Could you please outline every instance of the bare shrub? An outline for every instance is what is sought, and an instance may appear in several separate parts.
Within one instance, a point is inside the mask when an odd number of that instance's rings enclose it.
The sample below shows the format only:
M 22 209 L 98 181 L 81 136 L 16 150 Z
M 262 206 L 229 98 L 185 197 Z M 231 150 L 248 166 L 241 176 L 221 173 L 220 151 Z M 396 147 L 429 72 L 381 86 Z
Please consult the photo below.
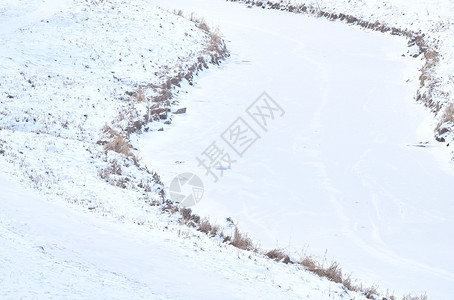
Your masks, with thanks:
M 324 277 L 325 277 L 337 283 L 341 283 L 343 282 L 342 277 L 342 270 L 338 263 L 337 262 L 333 262 L 328 268 L 324 269 Z
M 427 300 L 428 298 L 426 294 L 418 295 L 410 294 L 406 294 L 408 295 L 404 295 L 402 300 Z
M 445 142 L 445 138 L 441 135 L 443 135 L 451 130 L 449 129 L 454 126 L 454 103 L 450 103 L 452 104 L 448 105 L 442 115 L 440 120 L 435 129 L 436 139 L 441 142 Z
M 192 215 L 192 210 L 189 208 L 181 208 L 180 211 L 180 213 L 183 219 L 186 221 L 190 220 L 190 219 Z
M 454 103 L 451 103 L 451 104 L 447 106 L 442 116 L 441 121 L 442 123 L 453 122 L 454 122 Z
M 209 33 L 210 32 L 210 28 L 207 24 L 203 18 L 202 18 L 199 20 L 198 27 L 199 28 Z
M 183 16 L 183 12 L 180 8 L 179 10 L 174 9 L 173 13 L 176 15 L 181 16 Z
M 196 16 L 194 13 L 191 13 L 190 17 L 190 21 L 196 23 L 196 26 L 201 29 L 208 33 L 210 32 L 210 28 L 209 27 L 204 19 L 204 18 Z
M 291 261 L 288 255 L 284 253 L 285 252 L 281 249 L 273 249 L 264 254 L 271 259 L 288 264 L 288 263 L 292 262 Z
M 105 145 L 105 149 L 107 150 L 111 150 L 121 154 L 127 156 L 131 155 L 130 148 L 131 150 L 131 146 L 125 139 L 122 135 L 118 135 L 113 138 L 113 140 L 109 142 Z
M 305 267 L 310 271 L 314 271 L 318 269 L 319 269 L 319 264 L 316 260 L 309 256 L 306 256 L 298 262 L 301 265 Z
M 206 219 L 206 218 L 202 220 L 199 225 L 198 231 L 200 231 L 208 235 L 211 232 L 212 228 L 212 227 L 208 219 Z
M 373 285 L 373 286 L 367 288 L 361 289 L 361 292 L 365 295 L 367 299 L 375 299 L 375 296 L 379 295 L 378 290 L 378 286 Z
M 145 94 L 142 88 L 139 88 L 139 89 L 134 95 L 135 100 L 139 103 L 147 101 L 146 100 Z
M 214 236 L 218 235 L 218 232 L 219 234 L 221 228 L 220 227 L 219 225 L 215 224 L 216 225 L 212 225 L 211 230 L 209 234 L 212 236 Z
M 249 235 L 241 233 L 235 225 L 234 234 L 231 240 L 231 245 L 232 245 L 240 249 L 247 250 L 253 250 L 254 248 L 254 246 L 252 240 L 247 236 Z
M 132 146 L 127 142 L 124 136 L 116 131 L 110 127 L 106 125 L 103 130 L 106 135 L 107 135 L 109 140 L 104 146 L 107 151 L 113 151 L 126 156 L 132 156 L 132 154 L 131 150 Z
M 173 214 L 177 211 L 179 211 L 182 218 L 183 223 L 187 225 L 192 227 L 196 227 L 201 222 L 200 220 L 200 216 L 193 214 L 191 209 L 189 208 L 179 208 L 174 204 L 170 202 L 167 202 L 165 211 L 166 210 L 170 210 Z

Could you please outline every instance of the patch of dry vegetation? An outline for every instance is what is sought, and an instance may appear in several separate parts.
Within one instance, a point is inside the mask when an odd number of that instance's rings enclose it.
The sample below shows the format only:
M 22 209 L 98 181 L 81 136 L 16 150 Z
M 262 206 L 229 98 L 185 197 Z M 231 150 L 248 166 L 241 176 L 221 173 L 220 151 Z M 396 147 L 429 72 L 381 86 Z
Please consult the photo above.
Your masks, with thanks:
M 256 248 L 253 243 L 251 238 L 246 234 L 240 232 L 238 228 L 239 227 L 235 227 L 233 236 L 230 242 L 230 244 L 237 248 L 250 251 L 252 250 L 256 250 Z
M 297 262 L 292 261 L 290 257 L 283 249 L 263 250 L 257 247 L 249 236 L 239 230 L 237 226 L 234 227 L 232 236 L 225 235 L 220 226 L 211 224 L 207 218 L 201 220 L 199 216 L 192 213 L 192 209 L 188 208 L 180 207 L 168 201 L 163 208 L 163 212 L 167 212 L 173 214 L 180 213 L 180 222 L 190 227 L 194 227 L 199 231 L 206 234 L 211 237 L 217 236 L 223 239 L 223 242 L 231 245 L 241 250 L 250 251 L 261 254 L 280 263 L 301 265 L 304 269 L 321 277 L 343 285 L 347 290 L 360 293 L 369 299 L 376 299 L 380 296 L 377 285 L 366 287 L 361 284 L 356 284 L 352 282 L 351 274 L 344 277 L 342 269 L 338 262 L 333 262 L 326 266 L 310 256 L 304 256 Z M 386 296 L 384 299 L 394 300 L 395 296 Z M 420 300 L 419 298 L 410 298 L 405 300 Z
M 192 85 L 193 76 L 199 71 L 209 67 L 204 57 L 200 56 L 194 64 L 184 73 L 180 72 L 177 76 L 165 80 L 161 87 L 150 85 L 143 87 L 139 87 L 136 92 L 129 93 L 132 105 L 128 106 L 120 112 L 116 120 L 116 124 L 126 119 L 129 123 L 124 135 L 106 125 L 103 131 L 107 140 L 98 142 L 103 145 L 106 151 L 113 151 L 133 161 L 135 165 L 139 167 L 138 160 L 132 151 L 132 147 L 128 140 L 130 134 L 139 131 L 149 122 L 167 119 L 173 95 L 172 90 L 174 86 L 180 86 L 180 82 L 185 79 Z M 220 226 L 211 224 L 208 219 L 202 219 L 197 215 L 192 213 L 192 209 L 179 207 L 169 200 L 165 200 L 165 193 L 159 175 L 154 172 L 146 171 L 151 176 L 152 180 L 133 183 L 128 176 L 124 176 L 122 164 L 116 160 L 111 160 L 107 168 L 100 170 L 99 176 L 111 183 L 122 188 L 139 188 L 151 193 L 153 184 L 161 186 L 161 201 L 150 200 L 148 204 L 152 206 L 161 206 L 162 213 L 179 214 L 181 224 L 195 228 L 199 231 L 211 237 L 220 237 L 225 242 L 239 249 L 260 253 L 270 259 L 287 264 L 295 264 L 283 249 L 276 249 L 265 251 L 258 248 L 247 234 L 243 233 L 235 225 L 232 236 L 225 235 Z M 376 299 L 379 295 L 376 286 L 366 287 L 352 283 L 351 275 L 344 276 L 340 266 L 336 261 L 326 267 L 310 256 L 305 256 L 296 263 L 312 273 L 342 285 L 348 290 L 361 293 L 369 299 Z M 345 14 L 331 14 L 323 11 L 318 7 L 309 7 L 303 4 L 298 6 L 288 6 L 287 10 L 299 13 L 309 13 L 335 20 L 339 19 L 348 23 L 354 23 L 366 28 L 412 37 L 421 49 L 425 43 L 421 36 L 413 36 L 411 32 L 389 27 L 378 22 L 372 23 L 366 22 Z M 207 33 L 210 39 L 204 55 L 211 56 L 211 63 L 216 64 L 229 55 L 225 44 L 218 30 L 211 30 L 204 19 L 191 14 L 189 18 L 199 28 Z M 438 52 L 423 51 L 426 57 L 426 64 L 421 79 L 421 87 L 431 80 L 430 71 L 437 62 Z M 147 103 L 147 114 L 137 119 L 137 112 L 134 108 L 134 103 Z M 454 110 L 454 104 L 452 107 L 446 110 L 443 120 L 453 120 Z M 427 300 L 427 296 L 416 296 L 408 295 L 402 300 Z M 151 98 L 146 97 L 145 92 L 146 87 L 158 92 L 156 96 Z M 247 0 L 243 2 L 265 7 L 263 2 Z M 280 4 L 268 3 L 269 8 L 282 9 Z M 184 17 L 183 10 L 174 10 L 175 15 Z M 395 296 L 390 296 L 386 298 L 393 300 Z
M 426 294 L 420 295 L 408 294 L 403 297 L 403 300 L 427 300 L 428 298 Z
M 454 103 L 451 103 L 451 104 L 447 106 L 442 115 L 440 120 L 435 129 L 436 134 L 437 138 L 440 142 L 445 142 L 445 136 L 449 133 L 451 129 L 454 125 Z
M 115 130 L 110 127 L 106 125 L 104 128 L 104 134 L 106 134 L 108 139 L 104 146 L 106 151 L 113 151 L 120 154 L 127 156 L 132 156 L 131 148 L 132 148 L 131 144 L 127 142 L 125 136 L 121 134 Z
M 269 258 L 279 262 L 283 262 L 283 263 L 287 264 L 291 262 L 290 257 L 281 249 L 274 249 L 265 253 L 265 255 Z

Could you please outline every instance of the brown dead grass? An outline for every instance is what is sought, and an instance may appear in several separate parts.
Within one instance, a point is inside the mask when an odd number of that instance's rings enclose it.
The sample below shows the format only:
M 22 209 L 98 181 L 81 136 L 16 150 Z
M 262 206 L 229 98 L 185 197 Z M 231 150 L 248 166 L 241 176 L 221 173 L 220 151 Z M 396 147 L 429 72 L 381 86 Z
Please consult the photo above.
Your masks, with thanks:
M 406 294 L 408 295 L 403 296 L 403 300 L 427 300 L 428 298 L 426 294 L 418 295 L 410 294 Z
M 119 133 L 110 127 L 106 125 L 104 128 L 104 132 L 108 137 L 109 141 L 104 145 L 106 151 L 113 151 L 126 156 L 133 156 L 131 149 L 132 147 L 123 135 Z
M 254 250 L 255 248 L 253 243 L 251 239 L 248 235 L 240 232 L 238 228 L 238 227 L 235 226 L 234 233 L 230 244 L 237 248 L 245 250 Z
M 265 255 L 269 258 L 277 261 L 282 262 L 286 264 L 290 263 L 291 261 L 288 255 L 281 249 L 274 249 L 265 253 Z
M 442 136 L 445 134 L 450 131 L 450 130 L 454 125 L 454 103 L 452 103 L 447 106 L 440 119 L 440 120 L 435 129 L 436 137 L 437 140 L 441 142 L 445 142 L 445 138 Z

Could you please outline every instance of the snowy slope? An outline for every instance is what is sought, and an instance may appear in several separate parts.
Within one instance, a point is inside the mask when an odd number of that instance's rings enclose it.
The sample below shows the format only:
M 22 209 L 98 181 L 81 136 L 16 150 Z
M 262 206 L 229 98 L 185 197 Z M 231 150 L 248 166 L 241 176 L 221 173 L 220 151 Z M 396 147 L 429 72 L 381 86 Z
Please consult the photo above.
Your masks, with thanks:
M 119 222 L 111 218 L 104 218 L 60 203 L 51 204 L 35 193 L 24 191 L 20 186 L 0 175 L 0 197 L 1 201 L 0 224 L 0 299 L 52 299 L 209 299 L 243 299 L 247 298 L 284 299 L 363 299 L 358 295 L 349 295 L 338 285 L 298 269 L 257 256 L 220 243 L 192 230 L 181 228 L 163 231 Z
M 107 124 L 124 128 L 131 120 L 117 120 L 127 110 L 139 111 L 145 108 L 144 102 L 135 103 L 131 93 L 142 87 L 149 98 L 159 91 L 157 87 L 204 57 L 213 57 L 206 50 L 211 37 L 190 21 L 152 6 L 144 1 L 23 1 L 3 1 L 0 5 L 0 71 L 0 167 L 3 172 L 0 178 L 0 298 L 136 299 L 203 298 L 232 299 L 254 298 L 285 299 L 362 299 L 360 295 L 350 294 L 338 285 L 306 272 L 299 267 L 274 262 L 264 256 L 242 251 L 179 224 L 177 215 L 167 215 L 151 202 L 160 200 L 158 180 L 133 159 L 105 149 L 103 128 Z
M 117 127 L 126 127 L 134 115 L 145 109 L 146 101 L 138 102 L 131 94 L 143 86 L 147 97 L 153 97 L 154 90 L 145 86 L 161 85 L 169 78 L 193 65 L 208 46 L 209 37 L 192 22 L 139 1 L 35 1 L 2 1 L 0 8 L 2 27 L 0 34 L 0 141 L 2 170 L 23 180 L 26 185 L 31 185 L 59 201 L 63 200 L 120 216 L 127 215 L 132 218 L 141 218 L 145 203 L 157 198 L 155 180 L 129 157 L 116 178 L 105 177 L 106 181 L 99 176 L 118 162 L 121 166 L 124 158 L 112 151 L 106 153 L 103 144 L 105 140 L 103 128 L 115 122 Z M 126 175 L 134 180 L 123 189 L 108 183 L 125 179 Z M 141 189 L 133 188 L 140 184 L 145 187 Z M 131 199 L 126 206 L 123 199 Z
M 167 184 L 178 172 L 199 172 L 206 185 L 205 197 L 196 210 L 221 222 L 230 215 L 267 248 L 288 247 L 296 258 L 303 248 L 322 257 L 325 249 L 349 271 L 369 282 L 396 289 L 398 293 L 427 290 L 435 299 L 448 299 L 453 287 L 452 241 L 443 237 L 451 236 L 453 207 L 446 203 L 452 196 L 452 173 L 436 159 L 446 162 L 444 149 L 433 143 L 431 117 L 412 103 L 421 61 L 412 58 L 402 39 L 281 12 L 256 10 L 219 0 L 163 1 L 103 1 L 9 0 L 0 2 L 0 167 L 5 173 L 0 179 L 0 297 L 111 298 L 262 298 L 361 299 L 360 295 L 347 295 L 341 287 L 290 266 L 244 252 L 177 225 L 177 216 L 167 216 L 150 203 L 160 200 L 158 179 L 146 172 L 141 162 L 104 149 L 106 124 L 121 130 L 132 122 L 122 113 L 133 110 L 135 118 L 148 108 L 131 94 L 144 87 L 147 99 L 157 94 L 160 86 L 190 67 L 206 54 L 210 36 L 190 21 L 154 7 L 151 3 L 207 16 L 209 25 L 219 25 L 233 52 L 229 64 L 201 75 L 195 88 L 184 83 L 177 100 L 188 109 L 187 115 L 175 117 L 173 126 L 154 121 L 149 129 L 165 129 L 131 141 L 142 151 L 130 150 L 145 158 L 149 169 L 157 169 Z M 236 165 L 215 186 L 194 160 L 265 89 L 287 112 Z M 9 178 L 21 179 L 22 186 L 31 186 L 39 192 L 26 192 Z
M 157 169 L 167 185 L 178 173 L 193 172 L 203 179 L 205 186 L 204 198 L 194 209 L 202 215 L 207 215 L 222 221 L 226 217 L 232 217 L 267 248 L 286 247 L 294 253 L 305 251 L 323 258 L 327 249 L 329 259 L 339 260 L 346 270 L 367 281 L 401 294 L 412 291 L 419 293 L 426 291 L 431 299 L 448 299 L 454 292 L 454 262 L 451 255 L 454 245 L 447 237 L 452 235 L 454 208 L 450 201 L 454 196 L 452 185 L 454 174 L 449 164 L 449 152 L 432 138 L 435 125 L 432 114 L 414 101 L 422 59 L 411 57 L 412 52 L 404 38 L 364 30 L 336 22 L 273 10 L 249 9 L 242 5 L 217 1 L 154 1 L 164 7 L 191 11 L 194 7 L 223 32 L 232 56 L 228 64 L 201 77 L 194 88 L 189 88 L 179 96 L 179 101 L 188 107 L 187 115 L 175 119 L 164 131 L 145 135 L 140 147 L 147 164 Z M 240 116 L 250 123 L 261 137 L 241 158 L 219 136 Z M 277 117 L 266 133 L 248 117 L 245 110 L 265 90 L 286 112 L 282 118 Z M 216 184 L 197 160 L 213 141 L 236 160 Z

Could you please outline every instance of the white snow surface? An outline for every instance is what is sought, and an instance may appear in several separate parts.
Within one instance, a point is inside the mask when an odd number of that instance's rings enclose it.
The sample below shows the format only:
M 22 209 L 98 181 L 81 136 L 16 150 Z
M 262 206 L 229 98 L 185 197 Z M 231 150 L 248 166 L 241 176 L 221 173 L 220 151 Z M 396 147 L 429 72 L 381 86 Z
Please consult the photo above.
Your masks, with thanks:
M 225 65 L 203 72 L 194 88 L 184 84 L 177 97 L 180 105 L 189 109 L 186 115 L 174 117 L 172 125 L 151 125 L 165 130 L 133 138 L 149 168 L 158 170 L 167 185 L 178 172 L 196 172 L 205 182 L 205 196 L 194 210 L 224 225 L 225 217 L 232 217 L 265 248 L 287 247 L 296 260 L 301 252 L 334 259 L 356 278 L 404 293 L 427 291 L 431 299 L 449 299 L 454 292 L 453 229 L 453 174 L 445 147 L 433 141 L 434 120 L 431 114 L 413 102 L 422 60 L 410 58 L 405 39 L 362 30 L 342 24 L 284 12 L 261 10 L 219 0 L 60 1 L 54 0 L 8 0 L 0 2 L 0 169 L 0 298 L 178 298 L 361 299 L 361 295 L 347 294 L 340 286 L 288 265 L 280 264 L 226 245 L 177 224 L 175 216 L 162 215 L 159 208 L 149 206 L 145 201 L 159 196 L 135 190 L 132 184 L 125 189 L 108 184 L 97 175 L 112 161 L 123 159 L 115 153 L 103 154 L 103 147 L 97 144 L 102 129 L 131 103 L 126 94 L 145 84 L 158 84 L 195 62 L 207 45 L 208 35 L 187 20 L 156 8 L 153 4 L 203 15 L 211 25 L 220 27 L 232 55 Z M 287 113 L 271 123 L 267 133 L 254 126 L 261 137 L 242 158 L 231 154 L 236 161 L 215 185 L 194 159 L 215 140 L 226 150 L 231 151 L 219 136 L 240 115 L 250 122 L 244 111 L 265 90 Z M 414 26 L 429 26 L 435 13 L 451 27 L 450 1 L 433 2 L 425 18 L 420 1 L 416 8 L 397 0 L 391 3 L 410 16 L 401 20 L 421 19 Z M 354 6 L 342 0 L 338 9 L 364 10 L 364 17 L 381 11 L 363 1 Z M 139 182 L 146 177 L 132 164 L 121 169 Z M 452 79 L 451 64 L 444 64 L 439 75 L 448 84 Z M 438 36 L 443 46 L 453 40 L 448 29 Z M 393 9 L 388 20 L 400 22 Z M 336 1 L 323 1 L 319 4 L 334 6 Z M 445 50 L 443 59 L 451 60 Z
M 433 85 L 432 101 L 441 105 L 441 113 L 437 114 L 438 119 L 442 119 L 444 109 L 454 102 L 454 6 L 454 2 L 449 0 L 417 0 L 413 1 L 401 0 L 358 0 L 354 1 L 348 0 L 272 0 L 261 2 L 265 3 L 278 3 L 284 6 L 289 5 L 297 6 L 301 4 L 332 13 L 342 13 L 354 16 L 362 20 L 366 20 L 372 23 L 378 21 L 384 24 L 402 29 L 409 29 L 415 32 L 423 33 L 428 44 L 439 53 L 439 60 L 431 74 Z M 453 140 L 454 136 L 451 133 L 447 138 L 447 144 Z M 428 88 L 427 86 L 420 92 L 425 93 Z M 450 143 L 450 148 L 454 155 L 452 143 Z M 454 124 L 447 124 L 448 129 Z M 262 5 L 266 8 L 267 4 Z
M 0 6 L 0 128 L 0 225 L 0 299 L 140 299 L 239 299 L 256 297 L 274 299 L 362 299 L 361 295 L 346 292 L 342 287 L 305 271 L 300 267 L 281 264 L 259 255 L 242 251 L 179 224 L 176 215 L 162 214 L 160 207 L 151 207 L 147 201 L 159 198 L 153 185 L 145 195 L 134 183 L 148 183 L 149 175 L 113 151 L 105 154 L 102 146 L 97 143 L 102 136 L 102 128 L 126 108 L 130 108 L 130 99 L 125 94 L 144 84 L 161 85 L 165 79 L 187 68 L 204 53 L 209 37 L 192 22 L 157 8 L 144 1 L 45 1 L 1 1 Z M 121 172 L 136 181 L 123 189 L 105 182 L 98 174 L 113 161 L 119 161 Z
M 454 293 L 454 243 L 452 239 L 454 224 L 453 188 L 454 176 L 447 147 L 433 139 L 433 130 L 436 122 L 431 114 L 413 99 L 419 84 L 419 71 L 423 62 L 421 57 L 412 58 L 405 38 L 364 30 L 341 23 L 283 11 L 248 8 L 244 4 L 212 0 L 174 1 L 151 1 L 167 8 L 194 11 L 206 18 L 209 24 L 220 27 L 231 53 L 231 58 L 221 68 L 204 73 L 193 88 L 184 89 L 177 100 L 189 109 L 186 115 L 174 118 L 173 125 L 164 128 L 164 132 L 154 132 L 139 138 L 140 149 L 147 164 L 159 171 L 167 185 L 178 173 L 193 172 L 203 179 L 205 186 L 204 198 L 194 208 L 197 213 L 221 222 L 229 216 L 239 223 L 241 229 L 250 233 L 266 248 L 287 248 L 296 256 L 302 252 L 311 253 L 323 260 L 326 250 L 328 259 L 338 260 L 345 270 L 368 282 L 393 290 L 399 295 L 413 291 L 420 294 L 426 291 L 431 299 L 449 299 Z M 241 115 L 262 137 L 241 158 L 219 137 Z M 271 122 L 266 133 L 244 111 L 264 90 L 285 110 L 285 115 Z M 213 141 L 236 160 L 216 184 L 197 160 Z M 220 170 L 212 169 L 219 176 Z M 370 7 L 369 14 L 376 12 Z
M 0 149 L 4 152 L 0 164 L 4 172 L 17 177 L 27 185 L 31 185 L 55 200 L 63 200 L 131 219 L 141 219 L 144 214 L 143 194 L 133 189 L 120 189 L 109 184 L 97 175 L 112 162 L 123 158 L 112 151 L 106 155 L 102 146 L 98 142 L 102 137 L 103 126 L 110 124 L 123 111 L 133 108 L 141 112 L 146 104 L 135 104 L 125 92 L 134 92 L 142 85 L 149 84 L 160 85 L 169 77 L 193 64 L 206 48 L 210 37 L 188 20 L 157 8 L 145 2 L 116 0 L 104 1 L 6 1 L 1 3 L 0 58 Z M 141 170 L 131 165 L 122 169 L 122 174 L 130 174 L 139 181 L 144 177 Z M 156 198 L 153 190 L 145 198 Z
M 363 299 L 360 295 L 346 293 L 341 286 L 320 278 L 295 267 L 271 261 L 226 245 L 190 229 L 176 228 L 161 230 L 123 223 L 111 218 L 99 216 L 61 203 L 50 203 L 34 192 L 26 191 L 16 183 L 0 175 L 0 197 L 1 201 L 0 224 L 0 298 L 5 299 L 194 299 L 243 299 L 247 298 L 282 299 Z

